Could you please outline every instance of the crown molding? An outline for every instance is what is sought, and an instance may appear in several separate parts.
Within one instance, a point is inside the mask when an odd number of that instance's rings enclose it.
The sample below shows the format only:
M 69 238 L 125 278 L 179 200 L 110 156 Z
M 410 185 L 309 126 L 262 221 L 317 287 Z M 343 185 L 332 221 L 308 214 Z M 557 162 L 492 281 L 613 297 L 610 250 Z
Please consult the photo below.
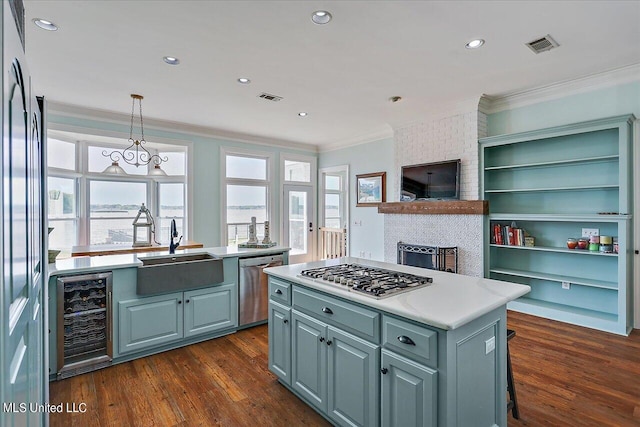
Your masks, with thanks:
M 346 139 L 323 145 L 318 146 L 318 153 L 324 153 L 334 151 L 381 140 L 387 138 L 391 138 L 395 135 L 393 130 L 390 126 L 386 129 L 360 136 L 350 139 Z
M 640 80 L 640 63 L 615 69 L 574 79 L 564 81 L 541 87 L 519 91 L 497 96 L 483 95 L 487 102 L 482 106 L 486 109 L 485 113 L 489 114 L 511 109 L 553 100 L 573 95 L 622 84 L 628 83 Z
M 299 150 L 307 152 L 317 153 L 319 148 L 315 145 L 266 137 L 221 130 L 209 127 L 149 118 L 144 119 L 145 127 L 151 129 L 201 137 L 214 138 L 250 144 Z M 130 125 L 130 115 L 104 110 L 94 109 L 52 101 L 47 101 L 47 108 L 49 116 L 56 115 L 81 119 L 93 120 L 126 126 Z

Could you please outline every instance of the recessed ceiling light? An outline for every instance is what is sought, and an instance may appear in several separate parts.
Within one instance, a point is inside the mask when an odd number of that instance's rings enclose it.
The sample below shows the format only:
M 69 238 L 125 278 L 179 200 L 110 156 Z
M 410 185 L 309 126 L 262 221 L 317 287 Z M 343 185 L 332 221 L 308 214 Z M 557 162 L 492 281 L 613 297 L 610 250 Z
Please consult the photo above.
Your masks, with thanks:
M 238 78 L 237 81 L 242 84 L 250 84 L 251 82 L 251 80 L 247 78 Z
M 475 49 L 480 47 L 486 42 L 482 39 L 475 39 L 467 43 L 465 47 L 469 49 Z
M 331 21 L 332 17 L 332 15 L 328 12 L 323 10 L 319 10 L 312 13 L 312 21 L 317 24 L 325 24 Z
M 180 64 L 180 60 L 178 58 L 170 56 L 166 56 L 164 57 L 163 58 L 164 62 L 170 65 L 176 65 Z
M 50 21 L 43 19 L 39 18 L 35 18 L 31 21 L 40 28 L 49 31 L 54 31 L 58 30 L 58 26 L 53 23 Z
M 298 116 L 303 117 L 305 117 L 309 114 L 306 112 L 300 112 L 299 111 Z

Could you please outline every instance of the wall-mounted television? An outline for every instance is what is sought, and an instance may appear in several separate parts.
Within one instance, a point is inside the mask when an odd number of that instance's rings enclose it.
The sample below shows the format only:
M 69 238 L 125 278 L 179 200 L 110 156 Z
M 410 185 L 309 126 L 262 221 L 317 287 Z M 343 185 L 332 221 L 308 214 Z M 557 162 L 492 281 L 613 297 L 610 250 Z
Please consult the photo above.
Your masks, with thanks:
M 447 200 L 459 199 L 459 195 L 460 159 L 449 161 L 403 166 L 401 174 L 401 201 L 426 200 Z

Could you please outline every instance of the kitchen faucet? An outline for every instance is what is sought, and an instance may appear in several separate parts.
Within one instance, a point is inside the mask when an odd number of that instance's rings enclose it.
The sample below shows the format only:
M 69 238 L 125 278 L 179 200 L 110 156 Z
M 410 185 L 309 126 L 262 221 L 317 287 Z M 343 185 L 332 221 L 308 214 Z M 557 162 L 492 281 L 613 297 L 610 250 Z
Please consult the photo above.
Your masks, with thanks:
M 175 254 L 175 250 L 179 247 L 180 242 L 183 236 L 180 236 L 178 240 L 174 244 L 174 238 L 178 238 L 178 234 L 175 219 L 172 219 L 171 223 L 170 238 L 169 253 L 171 254 Z

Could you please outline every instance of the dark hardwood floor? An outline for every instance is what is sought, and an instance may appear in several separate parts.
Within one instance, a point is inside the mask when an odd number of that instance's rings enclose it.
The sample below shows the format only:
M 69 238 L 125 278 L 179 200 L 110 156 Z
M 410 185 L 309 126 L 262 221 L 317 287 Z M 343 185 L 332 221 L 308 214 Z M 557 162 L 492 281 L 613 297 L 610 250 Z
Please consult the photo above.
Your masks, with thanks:
M 86 413 L 50 414 L 51 426 L 251 426 L 329 426 L 326 421 L 277 382 L 275 376 L 268 371 L 268 339 L 266 326 L 259 326 L 232 335 L 114 366 L 50 384 L 50 403 L 86 404 Z M 509 328 L 516 329 L 517 335 L 509 342 L 520 411 L 520 421 L 508 416 L 509 426 L 640 426 L 640 331 L 636 330 L 627 338 L 512 312 L 508 313 Z

